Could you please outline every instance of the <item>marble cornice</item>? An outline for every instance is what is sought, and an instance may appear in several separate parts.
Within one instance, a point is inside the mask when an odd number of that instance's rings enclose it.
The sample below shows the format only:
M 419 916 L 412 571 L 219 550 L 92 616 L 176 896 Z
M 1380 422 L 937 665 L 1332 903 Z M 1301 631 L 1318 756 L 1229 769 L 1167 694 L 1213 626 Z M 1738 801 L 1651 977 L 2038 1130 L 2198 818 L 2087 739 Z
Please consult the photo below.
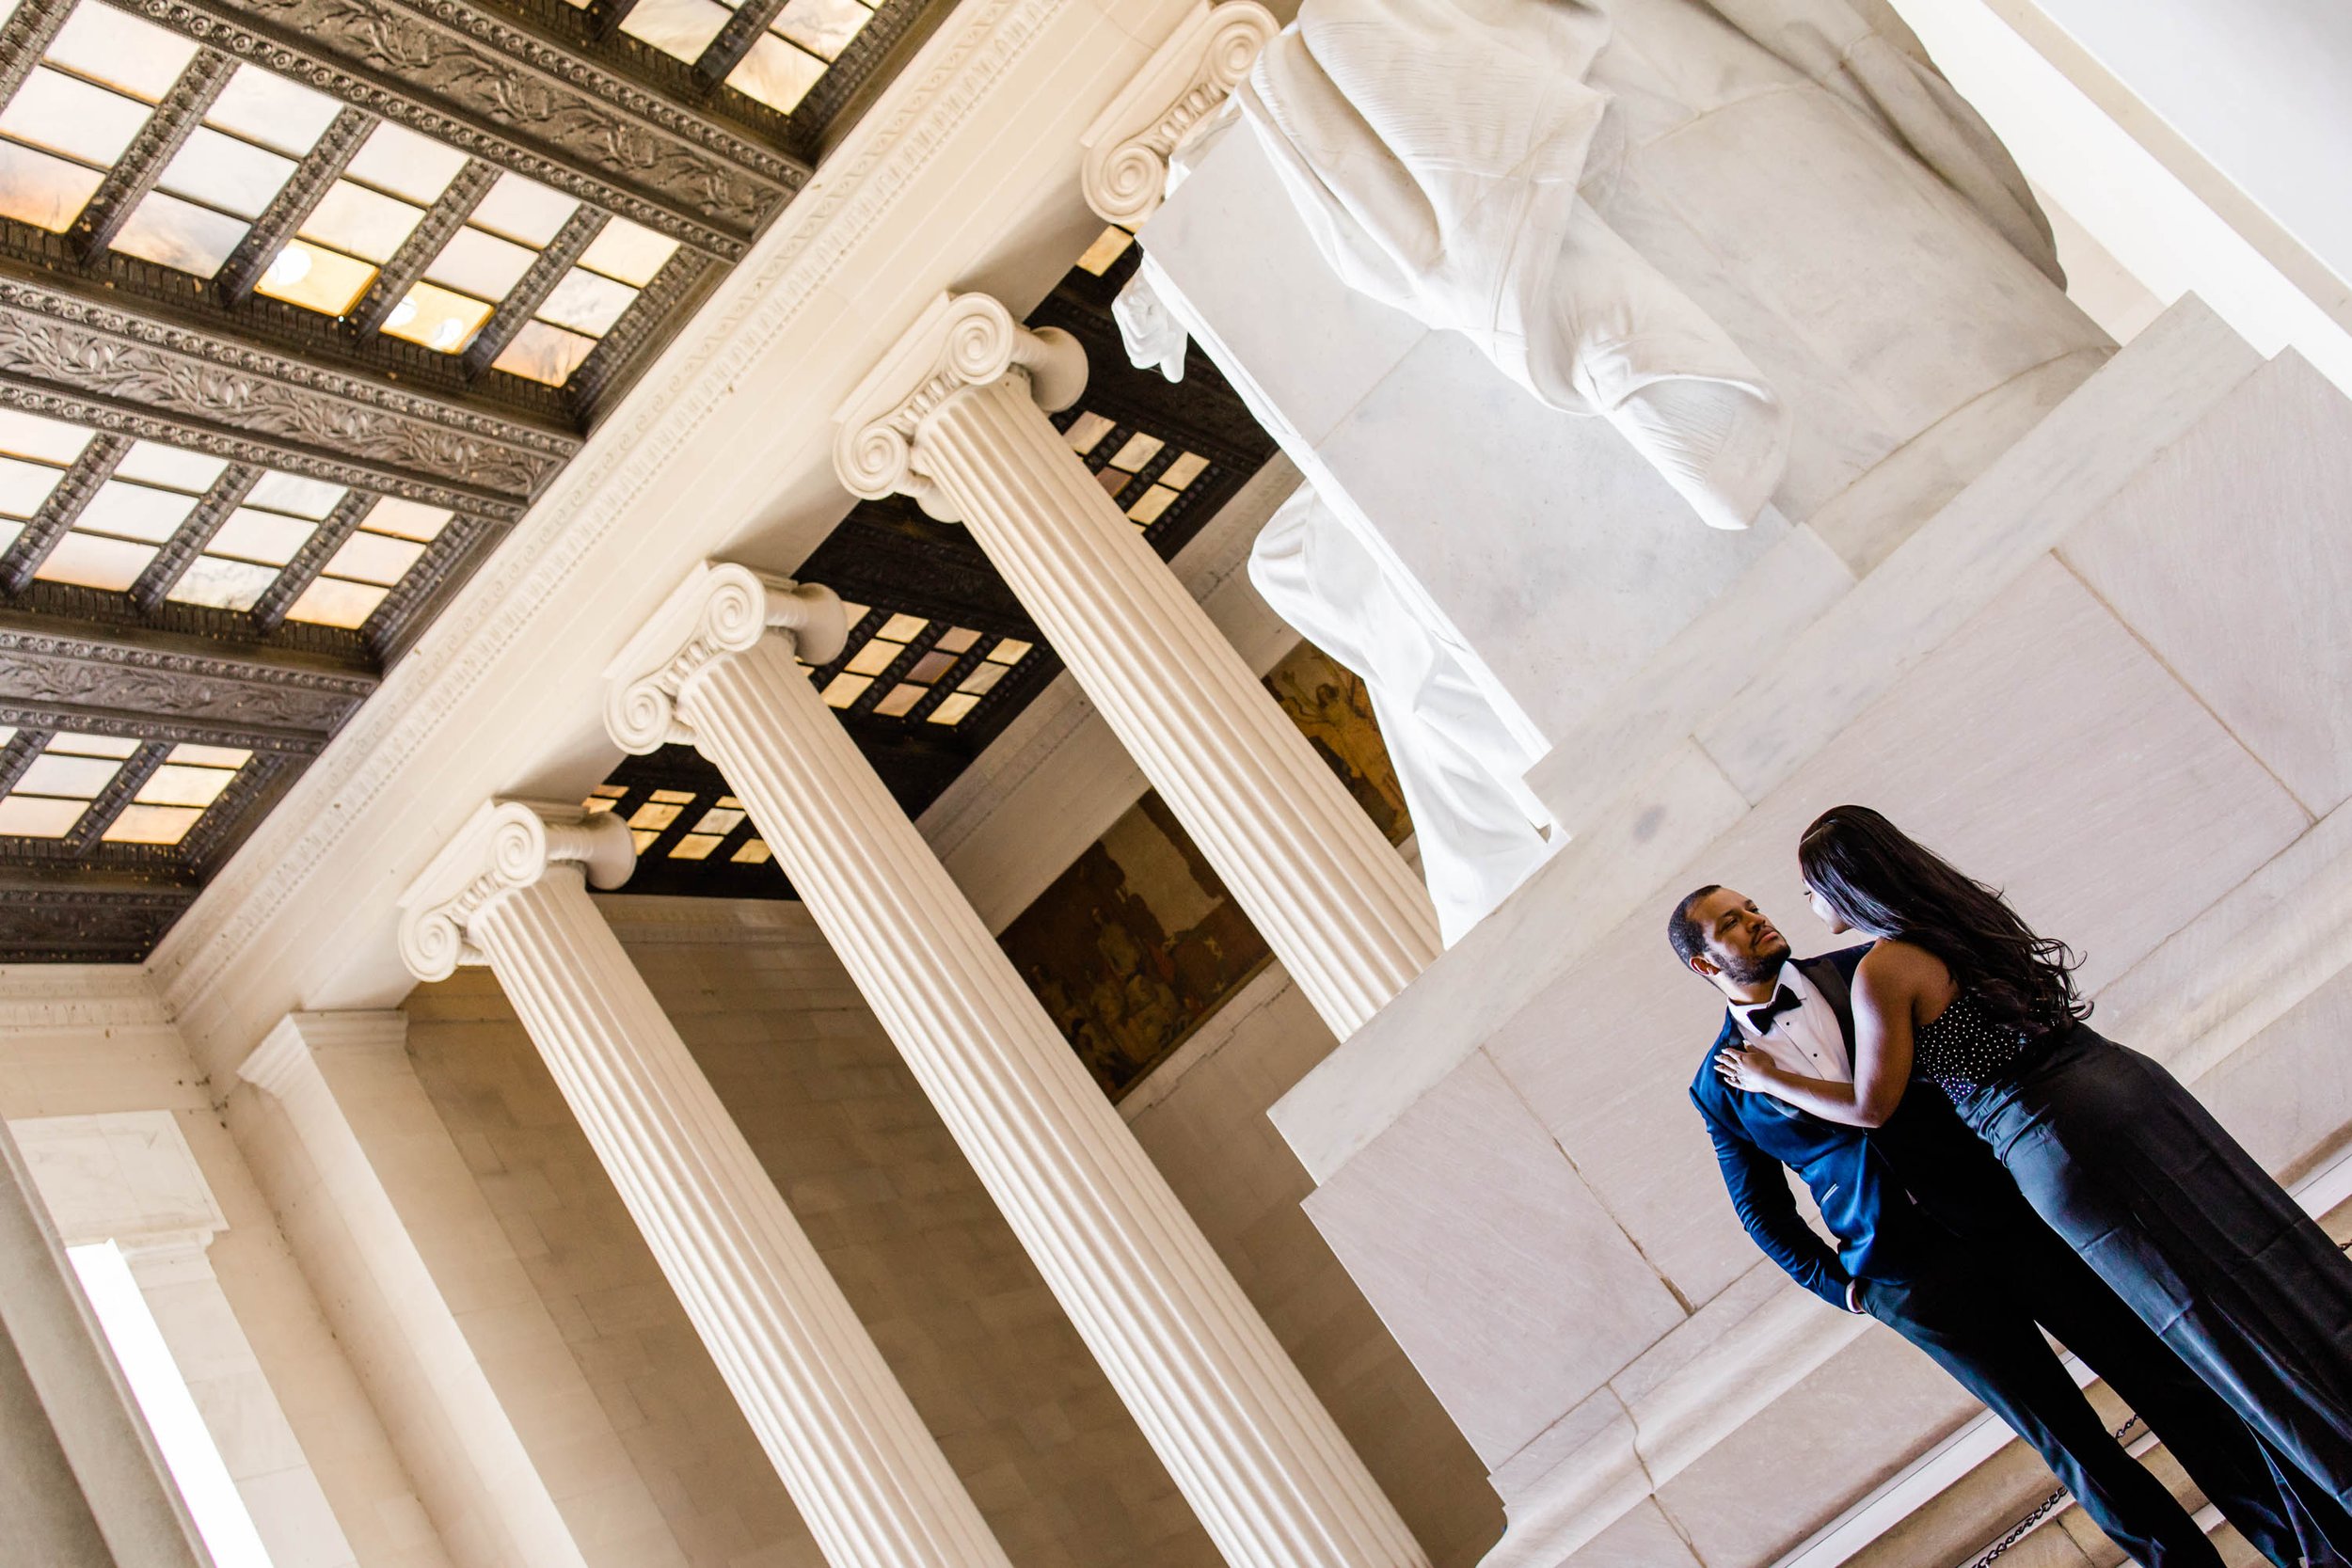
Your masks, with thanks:
M 599 548 L 660 480 L 674 454 L 730 394 L 734 381 L 805 312 L 820 308 L 857 245 L 881 225 L 1069 0 L 968 0 L 762 240 L 715 300 L 599 430 L 439 621 L 431 638 L 409 656 L 157 949 L 150 967 L 166 996 L 183 1016 L 236 982 L 239 960 L 369 816 L 370 807 L 406 781 L 423 745 L 596 562 Z

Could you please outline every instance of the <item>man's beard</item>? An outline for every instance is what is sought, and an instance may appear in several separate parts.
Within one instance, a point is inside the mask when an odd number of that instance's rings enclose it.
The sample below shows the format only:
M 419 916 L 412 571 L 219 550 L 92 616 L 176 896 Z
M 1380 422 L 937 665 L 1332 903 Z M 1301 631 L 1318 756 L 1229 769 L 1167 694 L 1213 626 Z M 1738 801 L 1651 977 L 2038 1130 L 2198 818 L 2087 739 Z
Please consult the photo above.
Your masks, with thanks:
M 1758 955 L 1741 955 L 1719 952 L 1717 956 L 1719 965 L 1724 975 L 1735 983 L 1744 986 L 1762 984 L 1773 978 L 1790 958 L 1790 950 L 1785 945 L 1769 957 Z

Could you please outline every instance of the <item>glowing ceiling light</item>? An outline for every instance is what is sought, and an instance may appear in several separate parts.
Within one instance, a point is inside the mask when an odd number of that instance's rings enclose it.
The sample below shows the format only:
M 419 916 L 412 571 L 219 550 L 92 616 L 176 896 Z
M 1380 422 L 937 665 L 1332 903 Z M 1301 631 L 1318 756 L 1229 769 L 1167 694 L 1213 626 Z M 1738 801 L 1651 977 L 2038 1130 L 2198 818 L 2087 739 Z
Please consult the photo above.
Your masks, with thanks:
M 405 326 L 415 318 L 419 309 L 412 298 L 403 298 L 394 308 L 387 320 L 387 327 L 397 328 Z
M 278 253 L 267 269 L 268 280 L 279 287 L 290 287 L 302 281 L 312 269 L 313 260 L 307 250 L 295 245 L 288 245 Z
M 437 350 L 447 351 L 453 350 L 465 332 L 465 322 L 460 318 L 453 316 L 443 319 L 434 331 L 430 340 L 430 346 Z

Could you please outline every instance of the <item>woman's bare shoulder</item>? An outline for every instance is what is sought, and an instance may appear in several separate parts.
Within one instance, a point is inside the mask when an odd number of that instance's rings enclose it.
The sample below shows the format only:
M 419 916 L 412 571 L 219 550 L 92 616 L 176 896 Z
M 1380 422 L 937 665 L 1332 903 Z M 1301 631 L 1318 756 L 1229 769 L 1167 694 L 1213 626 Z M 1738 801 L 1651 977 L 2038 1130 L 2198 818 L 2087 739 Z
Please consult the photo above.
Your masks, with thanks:
M 1925 948 L 1906 941 L 1891 938 L 1879 941 L 1863 958 L 1856 971 L 1856 985 L 1879 996 L 1932 992 L 1949 984 L 1947 971 L 1942 961 Z

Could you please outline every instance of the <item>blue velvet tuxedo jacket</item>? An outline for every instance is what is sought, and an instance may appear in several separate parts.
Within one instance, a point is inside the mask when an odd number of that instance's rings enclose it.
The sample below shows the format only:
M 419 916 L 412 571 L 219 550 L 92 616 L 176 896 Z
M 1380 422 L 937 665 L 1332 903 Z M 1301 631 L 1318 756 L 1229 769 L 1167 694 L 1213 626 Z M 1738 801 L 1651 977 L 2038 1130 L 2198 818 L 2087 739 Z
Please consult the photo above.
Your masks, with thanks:
M 1739 1090 L 1724 1083 L 1712 1068 L 1717 1052 L 1742 1042 L 1728 1008 L 1689 1092 L 1709 1133 L 1736 1213 L 1759 1248 L 1804 1288 L 1844 1310 L 1847 1282 L 1855 1277 L 1900 1280 L 1934 1250 L 1956 1244 L 1956 1234 L 1997 1235 L 2002 1227 L 2034 1223 L 2006 1172 L 1931 1085 L 1914 1085 L 1890 1119 L 1877 1131 L 1850 1127 L 1817 1118 L 1768 1095 Z M 1794 962 L 1836 1014 L 1850 1054 L 1855 1040 L 1851 1000 L 1852 977 L 1867 946 Z M 1839 1244 L 1834 1252 L 1801 1216 L 1782 1172 L 1783 1165 L 1798 1172 Z

